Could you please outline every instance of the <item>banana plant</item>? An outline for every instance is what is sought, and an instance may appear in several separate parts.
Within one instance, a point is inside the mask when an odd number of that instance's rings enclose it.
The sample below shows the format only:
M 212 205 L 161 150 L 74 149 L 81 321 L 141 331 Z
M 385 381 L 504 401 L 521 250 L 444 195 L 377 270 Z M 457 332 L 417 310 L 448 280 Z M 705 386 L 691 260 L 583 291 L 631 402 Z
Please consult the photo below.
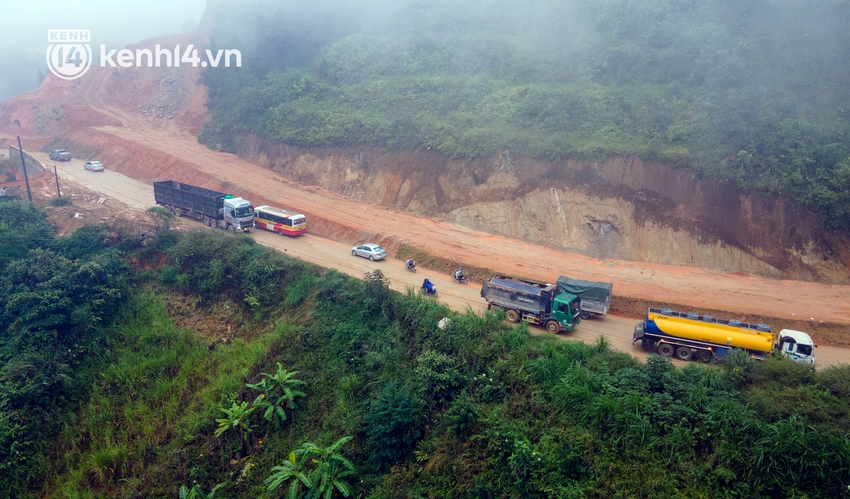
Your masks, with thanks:
M 264 378 L 259 384 L 246 384 L 247 387 L 264 392 L 256 396 L 253 406 L 264 410 L 264 418 L 269 421 L 273 421 L 277 429 L 287 419 L 285 409 L 294 410 L 297 406 L 294 398 L 306 396 L 296 388 L 305 384 L 305 382 L 294 378 L 298 371 L 289 372 L 278 362 L 276 374 L 261 373 Z
M 244 434 L 252 432 L 249 421 L 250 415 L 256 408 L 254 407 L 248 407 L 248 402 L 240 402 L 242 403 L 233 402 L 230 409 L 221 408 L 226 417 L 215 419 L 219 426 L 215 433 L 215 437 L 220 437 L 229 430 L 236 429 L 239 439 L 240 449 L 244 448 Z

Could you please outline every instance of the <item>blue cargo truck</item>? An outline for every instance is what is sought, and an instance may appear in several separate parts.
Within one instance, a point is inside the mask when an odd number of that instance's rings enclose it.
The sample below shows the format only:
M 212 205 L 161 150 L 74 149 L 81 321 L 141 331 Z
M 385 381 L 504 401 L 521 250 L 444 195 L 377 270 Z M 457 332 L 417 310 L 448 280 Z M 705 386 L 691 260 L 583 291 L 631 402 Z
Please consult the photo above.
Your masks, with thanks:
M 580 298 L 570 293 L 560 293 L 558 284 L 549 284 L 501 275 L 497 275 L 482 285 L 481 296 L 488 302 L 488 309 L 499 308 L 505 310 L 505 319 L 515 324 L 521 320 L 533 324 L 542 326 L 551 333 L 573 330 L 580 322 L 581 302 Z

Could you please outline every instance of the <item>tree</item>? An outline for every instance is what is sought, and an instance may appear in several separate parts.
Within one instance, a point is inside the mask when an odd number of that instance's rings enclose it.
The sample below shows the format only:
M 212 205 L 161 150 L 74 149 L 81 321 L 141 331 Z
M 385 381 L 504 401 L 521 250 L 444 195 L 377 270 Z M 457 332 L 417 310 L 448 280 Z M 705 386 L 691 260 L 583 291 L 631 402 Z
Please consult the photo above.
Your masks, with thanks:
M 147 209 L 146 214 L 153 225 L 155 234 L 158 236 L 170 230 L 170 225 L 175 216 L 165 208 L 160 206 L 154 206 Z
M 250 388 L 262 391 L 253 402 L 254 407 L 264 408 L 264 418 L 269 421 L 274 421 L 275 427 L 279 428 L 286 419 L 285 408 L 292 410 L 296 409 L 295 398 L 306 396 L 303 392 L 294 389 L 306 383 L 293 378 L 298 372 L 288 372 L 277 362 L 277 371 L 274 375 L 263 373 L 264 379 L 258 384 L 245 384 Z

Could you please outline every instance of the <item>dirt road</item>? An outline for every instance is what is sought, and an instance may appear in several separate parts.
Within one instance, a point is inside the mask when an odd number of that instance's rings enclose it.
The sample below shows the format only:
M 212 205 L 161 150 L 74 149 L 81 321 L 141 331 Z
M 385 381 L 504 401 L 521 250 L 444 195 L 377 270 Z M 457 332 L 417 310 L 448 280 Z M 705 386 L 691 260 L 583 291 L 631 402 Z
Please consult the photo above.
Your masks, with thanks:
M 381 269 L 389 280 L 393 289 L 404 292 L 409 286 L 417 290 L 425 277 L 429 278 L 438 288 L 439 300 L 457 311 L 463 312 L 468 306 L 474 313 L 483 313 L 486 309 L 486 304 L 480 296 L 480 283 L 462 285 L 452 282 L 449 276 L 420 268 L 416 274 L 406 270 L 402 261 L 393 259 L 377 262 L 351 256 L 351 246 L 346 244 L 308 234 L 297 238 L 284 237 L 264 230 L 254 230 L 249 237 L 266 246 L 274 248 L 287 254 L 329 268 L 334 268 L 353 276 L 360 277 L 375 269 Z M 151 184 L 138 181 L 107 169 L 103 172 L 85 172 L 82 160 L 74 160 L 68 163 L 57 163 L 60 179 L 64 182 L 73 182 L 109 198 L 112 203 L 125 202 L 128 210 L 142 211 L 153 205 L 153 189 Z M 593 343 L 601 335 L 605 335 L 614 350 L 630 353 L 642 359 L 648 354 L 637 346 L 633 346 L 631 340 L 635 319 L 608 315 L 604 319 L 584 321 L 573 332 L 558 335 L 564 339 L 573 339 Z M 822 367 L 850 362 L 850 349 L 822 346 L 816 352 L 817 364 Z M 181 223 L 187 228 L 204 228 L 203 223 L 183 218 Z M 34 157 L 50 165 L 46 154 L 32 153 Z M 539 328 L 531 327 L 532 335 L 549 334 Z M 82 203 L 98 203 L 99 199 L 77 200 Z M 685 364 L 675 360 L 680 366 Z
M 244 161 L 234 155 L 212 151 L 172 123 L 156 126 L 141 116 L 107 107 L 97 107 L 96 100 L 89 100 L 98 110 L 122 122 L 122 126 L 96 127 L 99 131 L 168 155 L 207 178 L 213 178 L 239 188 L 238 194 L 295 209 L 339 227 L 351 229 L 342 238 L 349 240 L 361 233 L 377 233 L 425 249 L 434 255 L 485 268 L 511 269 L 511 273 L 547 282 L 562 274 L 584 279 L 611 281 L 617 294 L 656 303 L 678 303 L 690 306 L 730 311 L 737 315 L 753 314 L 791 318 L 810 317 L 815 321 L 850 324 L 850 286 L 770 279 L 741 274 L 730 274 L 698 268 L 661 265 L 613 259 L 598 260 L 508 238 L 470 230 L 453 224 L 430 220 L 357 201 L 315 186 L 307 186 L 291 181 L 267 169 Z M 157 169 L 149 165 L 136 167 L 124 165 L 121 170 L 129 176 L 146 181 L 157 178 L 170 178 L 168 168 Z

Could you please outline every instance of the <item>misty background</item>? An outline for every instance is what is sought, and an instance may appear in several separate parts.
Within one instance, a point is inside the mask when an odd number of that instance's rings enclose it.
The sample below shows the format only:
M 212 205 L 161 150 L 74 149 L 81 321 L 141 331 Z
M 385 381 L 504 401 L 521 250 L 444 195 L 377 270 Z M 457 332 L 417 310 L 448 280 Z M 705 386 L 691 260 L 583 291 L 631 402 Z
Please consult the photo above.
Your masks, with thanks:
M 75 1 L 53 0 L 38 0 L 27 2 L 12 2 L 8 0 L 3 2 L 4 25 L 0 32 L 0 101 L 37 88 L 40 83 L 40 77 L 48 72 L 45 56 L 48 45 L 47 34 L 48 29 L 91 29 L 93 57 L 97 58 L 100 44 L 104 44 L 110 49 L 120 49 L 126 45 L 157 36 L 182 32 L 189 17 L 195 25 L 201 20 L 207 0 L 150 0 L 143 2 L 128 0 L 91 0 Z

